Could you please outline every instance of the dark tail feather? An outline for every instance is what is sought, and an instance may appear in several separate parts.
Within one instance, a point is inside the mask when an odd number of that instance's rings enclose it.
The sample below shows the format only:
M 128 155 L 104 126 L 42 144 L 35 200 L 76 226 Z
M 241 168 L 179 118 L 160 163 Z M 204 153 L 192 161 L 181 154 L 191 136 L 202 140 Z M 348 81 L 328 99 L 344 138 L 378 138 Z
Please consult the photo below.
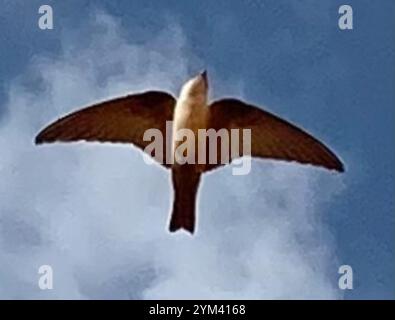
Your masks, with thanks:
M 192 234 L 194 233 L 195 223 L 195 214 L 194 209 L 188 208 L 180 208 L 180 206 L 176 203 L 174 203 L 174 205 L 169 228 L 170 232 L 174 232 L 180 229 L 184 229 Z
M 196 172 L 195 171 L 194 167 L 186 165 L 172 169 L 172 173 L 174 192 L 174 203 L 169 228 L 170 232 L 174 232 L 180 229 L 184 229 L 192 234 L 194 233 L 195 227 L 195 207 L 196 197 L 200 180 L 200 173 Z

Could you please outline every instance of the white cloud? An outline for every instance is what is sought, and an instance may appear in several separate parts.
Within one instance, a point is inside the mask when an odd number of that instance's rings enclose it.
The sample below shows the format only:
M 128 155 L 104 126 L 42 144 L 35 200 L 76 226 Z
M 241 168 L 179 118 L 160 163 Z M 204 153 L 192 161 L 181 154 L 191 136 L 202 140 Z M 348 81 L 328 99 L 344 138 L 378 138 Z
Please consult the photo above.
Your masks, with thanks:
M 170 234 L 166 231 L 172 198 L 169 173 L 158 166 L 146 166 L 140 152 L 130 147 L 92 144 L 54 145 L 39 147 L 33 145 L 34 136 L 41 127 L 57 117 L 96 100 L 152 88 L 168 90 L 176 94 L 182 81 L 188 78 L 191 66 L 201 65 L 199 59 L 188 52 L 187 42 L 179 26 L 171 24 L 159 34 L 139 44 L 124 38 L 115 19 L 103 13 L 96 13 L 88 24 L 93 35 L 88 41 L 81 38 L 76 30 L 64 34 L 62 55 L 56 58 L 36 57 L 30 69 L 11 84 L 7 106 L 8 112 L 0 124 L 0 261 L 0 298 L 301 298 L 337 298 L 342 297 L 332 277 L 336 276 L 334 242 L 322 220 L 320 205 L 335 191 L 329 183 L 340 183 L 328 174 L 322 175 L 320 170 L 292 165 L 254 162 L 251 175 L 237 177 L 231 175 L 231 168 L 225 168 L 206 176 L 201 187 L 197 234 L 193 237 L 182 233 Z M 54 290 L 39 291 L 37 269 L 42 264 L 50 264 L 54 270 Z

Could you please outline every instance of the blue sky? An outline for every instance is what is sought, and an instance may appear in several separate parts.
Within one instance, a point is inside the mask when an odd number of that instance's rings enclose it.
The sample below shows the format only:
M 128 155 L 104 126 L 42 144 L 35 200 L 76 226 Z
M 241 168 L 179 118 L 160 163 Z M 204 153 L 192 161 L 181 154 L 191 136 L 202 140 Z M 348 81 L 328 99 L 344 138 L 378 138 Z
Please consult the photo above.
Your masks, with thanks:
M 37 28 L 37 10 L 42 1 L 1 1 L 0 26 L 1 49 L 0 54 L 0 126 L 11 121 L 15 113 L 9 103 L 11 88 L 15 82 L 33 92 L 40 93 L 39 81 L 34 78 L 34 65 L 39 57 L 55 61 L 69 55 L 77 54 L 102 34 L 100 27 L 91 27 L 89 18 L 95 12 L 103 12 L 116 20 L 118 33 L 126 42 L 138 45 L 147 43 L 174 23 L 182 33 L 182 58 L 191 57 L 180 74 L 190 74 L 207 67 L 211 79 L 213 96 L 241 94 L 245 100 L 261 105 L 316 134 L 337 152 L 344 161 L 347 171 L 341 178 L 323 177 L 313 190 L 320 199 L 320 224 L 331 237 L 333 254 L 339 260 L 335 263 L 352 265 L 354 272 L 354 290 L 345 293 L 345 298 L 395 298 L 394 213 L 394 133 L 395 81 L 394 2 L 389 0 L 375 1 L 362 0 L 347 1 L 354 9 L 354 31 L 340 31 L 337 25 L 339 1 L 257 1 L 108 1 L 47 1 L 54 9 L 55 30 L 43 31 Z M 332 188 L 333 179 L 341 180 L 339 191 L 331 191 L 332 195 L 326 201 L 325 192 Z M 161 50 L 172 50 L 166 47 L 166 34 L 155 48 L 162 55 Z M 54 109 L 48 118 L 37 120 L 35 129 L 57 115 Z M 89 97 L 72 98 L 77 106 L 89 102 Z M 334 283 L 338 280 L 337 270 L 331 271 L 327 278 Z M 107 80 L 112 71 L 96 66 Z M 255 181 L 254 188 L 262 188 L 256 184 L 265 184 L 265 175 L 260 182 Z M 259 206 L 259 192 L 251 202 Z M 109 50 L 102 53 L 105 65 Z M 41 181 L 27 182 L 32 188 Z M 167 88 L 177 88 L 172 84 L 165 84 Z M 104 93 L 93 98 L 105 97 Z

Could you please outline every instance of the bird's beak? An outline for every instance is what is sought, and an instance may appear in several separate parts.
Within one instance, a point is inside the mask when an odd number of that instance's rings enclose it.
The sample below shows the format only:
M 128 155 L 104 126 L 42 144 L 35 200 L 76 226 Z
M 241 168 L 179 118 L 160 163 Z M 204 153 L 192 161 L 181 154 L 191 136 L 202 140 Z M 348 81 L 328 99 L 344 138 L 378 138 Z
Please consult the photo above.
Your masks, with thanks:
M 207 87 L 208 83 L 207 72 L 205 69 L 202 73 L 201 71 L 201 74 L 200 74 L 204 81 Z

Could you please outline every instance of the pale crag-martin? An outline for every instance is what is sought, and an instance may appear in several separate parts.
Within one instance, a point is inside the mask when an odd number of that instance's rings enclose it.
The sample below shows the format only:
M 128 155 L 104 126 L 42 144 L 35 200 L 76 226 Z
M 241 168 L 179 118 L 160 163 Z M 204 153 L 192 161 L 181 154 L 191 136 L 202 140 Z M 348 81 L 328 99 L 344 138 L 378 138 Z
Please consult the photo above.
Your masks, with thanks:
M 338 157 L 322 143 L 304 131 L 284 120 L 266 111 L 236 99 L 227 98 L 209 103 L 208 98 L 208 86 L 207 73 L 204 71 L 186 82 L 182 87 L 178 100 L 168 93 L 157 91 L 148 91 L 143 93 L 130 95 L 99 103 L 68 115 L 51 124 L 38 134 L 35 140 L 37 144 L 56 142 L 89 141 L 133 144 L 146 152 L 152 142 L 144 136 L 148 130 L 153 129 L 162 134 L 162 148 L 149 152 L 151 156 L 166 168 L 171 170 L 174 193 L 174 198 L 169 230 L 173 232 L 183 228 L 193 234 L 195 227 L 195 216 L 196 198 L 201 177 L 205 173 L 238 158 L 245 156 L 291 161 L 318 166 L 343 172 L 344 168 Z M 206 145 L 207 139 L 198 139 L 200 129 L 216 131 L 237 129 L 242 130 L 249 129 L 250 135 L 247 142 L 239 136 L 229 135 L 230 141 L 229 146 L 238 145 L 237 150 L 225 150 L 218 145 L 212 150 Z M 185 128 L 194 133 L 192 140 L 182 134 Z M 170 139 L 166 130 L 169 123 L 172 124 Z M 201 150 L 207 150 L 202 159 L 197 160 Z M 215 154 L 215 161 L 209 161 L 210 154 Z M 243 144 L 248 144 L 248 148 L 243 148 Z M 248 154 L 243 150 L 248 149 Z

